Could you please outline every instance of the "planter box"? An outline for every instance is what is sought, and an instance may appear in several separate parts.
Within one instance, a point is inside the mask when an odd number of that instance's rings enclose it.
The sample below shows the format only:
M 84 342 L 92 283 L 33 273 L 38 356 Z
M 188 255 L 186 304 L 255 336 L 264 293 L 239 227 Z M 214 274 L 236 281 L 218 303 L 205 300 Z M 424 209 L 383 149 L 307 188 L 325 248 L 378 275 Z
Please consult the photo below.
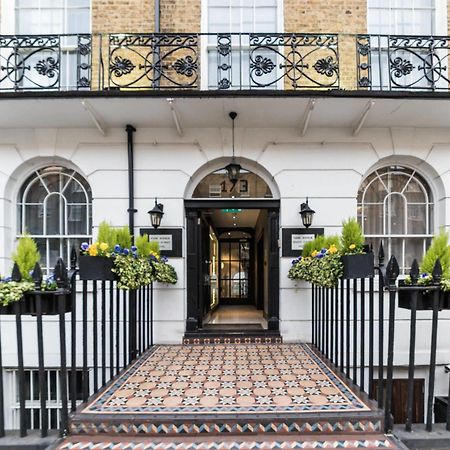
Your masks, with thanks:
M 372 277 L 374 276 L 374 257 L 373 253 L 363 253 L 365 254 L 347 255 L 341 256 L 343 265 L 343 272 L 342 279 L 354 279 Z
M 62 296 L 65 298 L 65 305 L 64 312 L 67 313 L 72 312 L 72 298 L 69 291 L 63 290 L 65 291 L 48 291 L 40 292 L 41 302 L 41 307 L 42 315 L 59 315 L 59 306 L 58 302 L 63 300 Z M 37 296 L 35 292 L 26 293 L 23 303 L 23 309 L 22 314 L 26 314 L 37 315 Z
M 65 307 L 64 312 L 67 313 L 72 311 L 72 298 L 70 292 L 66 291 L 44 291 L 39 293 L 41 298 L 41 307 L 42 315 L 59 315 L 59 308 L 58 301 L 61 301 L 63 295 L 65 298 Z M 30 292 L 25 294 L 24 298 L 18 302 L 20 306 L 20 315 L 37 315 L 37 297 L 36 292 Z M 15 315 L 15 303 L 5 306 L 0 306 L 0 315 Z
M 100 256 L 93 256 L 79 255 L 79 274 L 80 280 L 115 280 L 115 275 L 112 271 L 114 260 L 111 258 Z
M 433 305 L 434 291 L 427 291 L 423 290 L 417 292 L 417 310 L 433 310 Z M 398 290 L 398 304 L 399 308 L 411 310 L 412 294 L 413 290 Z M 439 310 L 443 309 L 443 303 L 444 297 L 443 292 L 439 291 Z M 405 286 L 404 280 L 399 280 L 399 286 Z
M 15 303 L 13 303 L 6 306 L 0 306 L 0 315 L 15 315 Z M 22 303 L 21 301 L 17 303 Z

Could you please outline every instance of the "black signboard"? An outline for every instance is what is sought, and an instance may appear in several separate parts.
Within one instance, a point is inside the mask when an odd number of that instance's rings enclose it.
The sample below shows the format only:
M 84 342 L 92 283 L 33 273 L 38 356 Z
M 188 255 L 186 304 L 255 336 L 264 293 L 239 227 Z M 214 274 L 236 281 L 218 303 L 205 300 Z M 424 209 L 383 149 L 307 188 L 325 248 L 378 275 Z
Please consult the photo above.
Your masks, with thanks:
M 282 228 L 282 257 L 293 257 L 300 256 L 303 249 L 304 243 L 314 239 L 318 235 L 324 235 L 324 228 Z
M 158 242 L 160 246 L 160 252 L 162 256 L 173 257 L 182 257 L 182 228 L 175 228 L 171 229 L 167 228 L 160 228 L 156 229 L 152 228 L 140 228 L 140 235 L 149 234 L 149 240 Z

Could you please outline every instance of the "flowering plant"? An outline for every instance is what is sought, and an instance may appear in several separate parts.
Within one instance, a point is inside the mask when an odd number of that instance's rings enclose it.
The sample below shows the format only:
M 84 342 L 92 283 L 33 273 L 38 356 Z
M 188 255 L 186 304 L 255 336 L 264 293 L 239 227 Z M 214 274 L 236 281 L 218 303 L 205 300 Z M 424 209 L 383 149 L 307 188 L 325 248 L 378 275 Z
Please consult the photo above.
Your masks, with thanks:
M 12 281 L 9 279 L 5 279 L 0 282 L 0 306 L 6 306 L 12 303 L 22 300 L 25 293 L 34 290 L 34 283 L 29 281 Z
M 317 236 L 314 240 L 307 243 L 304 247 L 302 256 L 293 260 L 288 275 L 289 279 L 301 279 L 325 287 L 334 287 L 342 273 L 343 267 L 337 245 L 339 239 L 335 236 L 326 237 L 322 236 Z
M 81 245 L 80 252 L 81 254 L 91 256 L 101 256 L 108 257 L 112 255 L 109 251 L 109 244 L 105 242 L 97 242 L 90 244 L 84 241 Z
M 340 239 L 340 250 L 342 255 L 360 254 L 364 252 L 364 248 L 365 238 L 362 232 L 361 226 L 355 218 L 350 218 L 347 220 L 342 222 L 342 226 L 343 224 L 342 233 Z
M 155 272 L 156 281 L 163 283 L 172 284 L 176 284 L 177 280 L 177 274 L 174 267 L 168 263 L 168 259 L 164 256 L 158 260 L 153 260 L 153 265 Z

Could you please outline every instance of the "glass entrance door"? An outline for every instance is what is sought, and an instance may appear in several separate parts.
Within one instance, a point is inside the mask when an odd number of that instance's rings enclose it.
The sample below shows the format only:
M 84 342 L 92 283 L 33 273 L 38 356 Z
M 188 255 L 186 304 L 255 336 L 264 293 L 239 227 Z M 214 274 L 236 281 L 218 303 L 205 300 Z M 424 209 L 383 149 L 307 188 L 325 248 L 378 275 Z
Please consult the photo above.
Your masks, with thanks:
M 250 239 L 230 240 L 220 240 L 220 302 L 235 304 L 249 303 L 249 278 L 250 256 Z

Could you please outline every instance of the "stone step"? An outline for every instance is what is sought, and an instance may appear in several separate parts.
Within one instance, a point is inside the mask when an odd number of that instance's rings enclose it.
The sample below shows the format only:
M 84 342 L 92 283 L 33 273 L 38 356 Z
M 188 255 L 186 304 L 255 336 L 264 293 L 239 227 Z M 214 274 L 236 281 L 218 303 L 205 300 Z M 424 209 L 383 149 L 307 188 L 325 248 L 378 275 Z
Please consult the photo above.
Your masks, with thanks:
M 266 332 L 262 333 L 261 331 L 227 331 L 226 335 L 223 331 L 208 330 L 208 331 L 192 333 L 185 333 L 183 340 L 183 344 L 188 345 L 211 344 L 250 344 L 254 343 L 259 344 L 263 343 L 266 344 L 282 344 L 282 338 L 278 332 Z
M 68 431 L 75 435 L 131 435 L 164 436 L 244 435 L 261 433 L 274 434 L 361 434 L 380 433 L 383 429 L 383 413 L 343 377 L 335 372 L 312 347 L 306 344 L 219 344 L 211 345 L 157 346 L 144 355 L 71 416 Z
M 405 448 L 393 438 L 381 434 L 356 436 L 350 435 L 311 437 L 273 436 L 257 435 L 245 438 L 233 437 L 220 439 L 216 436 L 204 437 L 200 440 L 189 436 L 177 439 L 167 438 L 151 440 L 141 437 L 113 437 L 109 438 L 78 436 L 74 436 L 67 438 L 52 448 L 58 450 L 286 450 L 321 449 L 380 449 L 399 450 Z

